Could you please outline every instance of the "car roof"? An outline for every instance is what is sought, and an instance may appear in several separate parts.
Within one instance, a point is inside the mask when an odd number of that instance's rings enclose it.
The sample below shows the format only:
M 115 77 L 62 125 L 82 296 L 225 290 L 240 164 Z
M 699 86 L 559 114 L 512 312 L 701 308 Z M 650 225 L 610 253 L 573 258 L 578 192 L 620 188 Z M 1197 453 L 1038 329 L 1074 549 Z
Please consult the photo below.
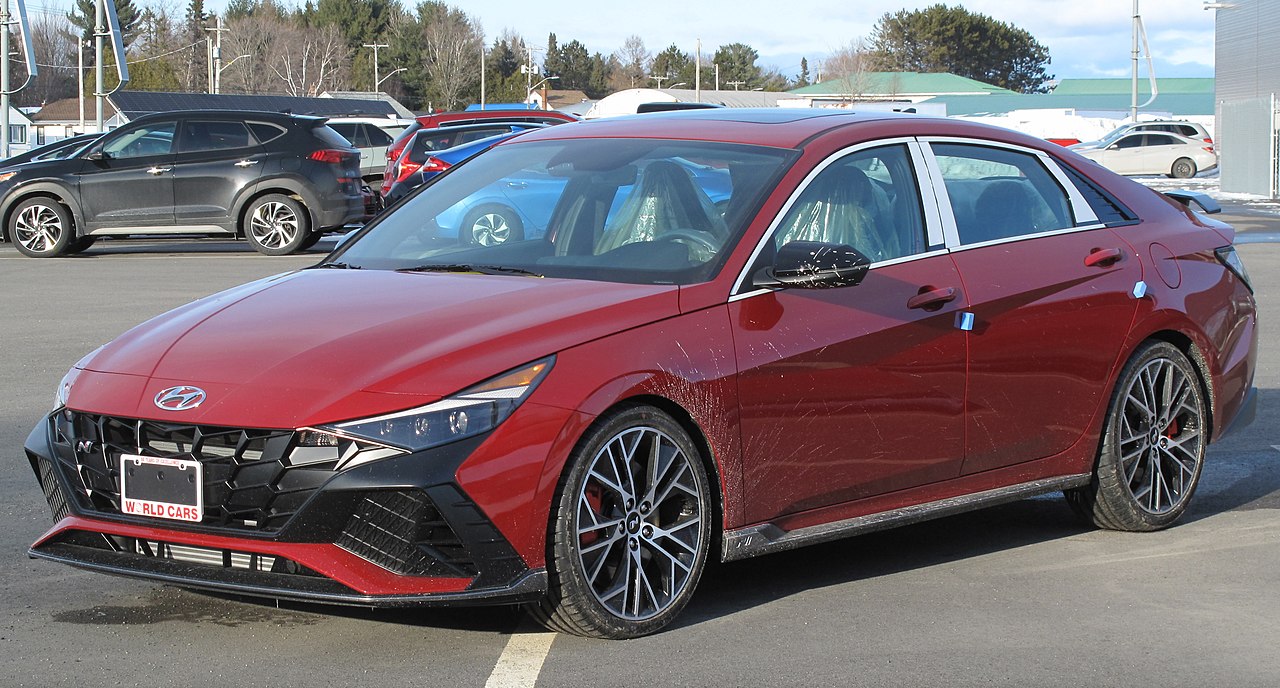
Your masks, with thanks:
M 328 118 L 309 115 L 298 115 L 290 113 L 265 111 L 243 110 L 176 110 L 157 113 L 151 113 L 132 119 L 130 123 L 191 117 L 198 117 L 202 119 L 249 120 L 261 120 L 278 122 L 293 121 L 301 123 L 323 123 Z

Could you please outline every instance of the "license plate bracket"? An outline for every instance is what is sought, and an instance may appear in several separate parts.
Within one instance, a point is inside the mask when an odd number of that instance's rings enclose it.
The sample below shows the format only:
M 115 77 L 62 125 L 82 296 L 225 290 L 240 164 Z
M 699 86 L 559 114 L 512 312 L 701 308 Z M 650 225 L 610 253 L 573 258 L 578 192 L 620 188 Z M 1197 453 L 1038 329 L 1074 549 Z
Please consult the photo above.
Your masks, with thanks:
M 192 522 L 200 522 L 203 517 L 203 466 L 199 461 L 125 454 L 120 456 L 121 511 L 126 515 Z

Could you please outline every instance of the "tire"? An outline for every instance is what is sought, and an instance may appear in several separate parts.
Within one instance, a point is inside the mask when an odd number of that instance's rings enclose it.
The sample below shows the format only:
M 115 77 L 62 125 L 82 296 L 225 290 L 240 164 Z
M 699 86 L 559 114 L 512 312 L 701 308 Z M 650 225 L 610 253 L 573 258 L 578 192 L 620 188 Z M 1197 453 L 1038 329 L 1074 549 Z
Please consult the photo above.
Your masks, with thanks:
M 66 254 L 74 236 L 73 222 L 69 210 L 56 200 L 48 197 L 33 197 L 20 202 L 14 209 L 10 217 L 8 229 L 9 237 L 19 252 L 29 257 L 54 257 Z
M 549 535 L 549 590 L 546 599 L 529 607 L 530 614 L 549 629 L 588 637 L 614 639 L 633 638 L 657 632 L 672 622 L 691 598 L 711 550 L 711 522 L 715 513 L 707 473 L 698 449 L 686 431 L 669 416 L 652 406 L 631 406 L 606 414 L 591 427 L 571 456 L 557 493 Z
M 523 225 L 517 213 L 509 207 L 494 204 L 480 207 L 468 213 L 459 231 L 460 243 L 471 245 L 494 246 L 513 241 L 523 240 Z
M 1166 342 L 1148 342 L 1138 349 L 1124 367 L 1112 396 L 1102 435 L 1098 457 L 1090 484 L 1064 493 L 1074 510 L 1090 523 L 1102 528 L 1126 531 L 1155 531 L 1172 525 L 1185 511 L 1200 480 L 1208 437 L 1206 394 L 1197 370 L 1180 350 Z
M 1173 163 L 1169 176 L 1174 178 L 1185 179 L 1194 177 L 1197 173 L 1198 169 L 1194 161 L 1189 158 L 1179 158 Z
M 69 242 L 66 252 L 67 255 L 79 254 L 86 250 L 94 245 L 99 237 L 95 236 L 81 236 Z
M 298 251 L 306 251 L 313 247 L 322 239 L 324 235 L 318 232 L 312 232 L 307 234 L 305 238 L 299 247 Z
M 300 251 L 311 230 L 309 214 L 299 201 L 280 194 L 269 194 L 253 201 L 245 213 L 241 228 L 246 238 L 257 252 L 271 256 L 286 255 Z

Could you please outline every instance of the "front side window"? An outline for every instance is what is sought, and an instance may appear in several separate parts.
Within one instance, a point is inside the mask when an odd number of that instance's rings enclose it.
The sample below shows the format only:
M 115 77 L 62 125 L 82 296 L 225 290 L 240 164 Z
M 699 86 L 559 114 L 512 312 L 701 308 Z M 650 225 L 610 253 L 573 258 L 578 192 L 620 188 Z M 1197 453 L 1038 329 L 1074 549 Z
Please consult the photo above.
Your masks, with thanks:
M 112 159 L 124 159 L 168 154 L 172 152 L 176 126 L 175 122 L 169 121 L 149 124 L 133 129 L 113 138 L 104 145 L 102 152 Z
M 334 262 L 362 268 L 470 271 L 638 283 L 683 284 L 709 280 L 723 263 L 794 152 L 753 146 L 666 140 L 572 139 L 500 145 L 443 175 L 429 186 L 430 193 L 418 193 L 365 230 L 330 259 Z
M 935 144 L 931 146 L 942 174 L 961 244 L 972 244 L 1011 238 L 1072 227 L 1074 223 L 1068 195 L 1036 156 L 1008 149 L 968 144 Z
M 774 236 L 775 250 L 792 241 L 815 241 L 850 245 L 876 263 L 923 252 L 926 246 L 920 199 L 908 151 L 905 145 L 892 145 L 857 152 L 840 159 L 821 171 L 804 190 L 784 218 Z

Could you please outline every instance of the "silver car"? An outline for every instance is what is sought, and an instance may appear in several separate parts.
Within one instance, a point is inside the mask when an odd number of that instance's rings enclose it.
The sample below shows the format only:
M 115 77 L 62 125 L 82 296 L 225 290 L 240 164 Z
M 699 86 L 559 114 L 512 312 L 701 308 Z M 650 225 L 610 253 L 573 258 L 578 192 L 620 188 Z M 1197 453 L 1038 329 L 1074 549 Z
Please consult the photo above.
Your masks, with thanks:
M 1124 135 L 1111 142 L 1104 141 L 1092 147 L 1082 145 L 1071 147 L 1078 153 L 1097 162 L 1119 174 L 1126 175 L 1164 174 L 1176 178 L 1190 178 L 1201 172 L 1216 168 L 1219 158 L 1212 144 L 1176 134 L 1163 132 L 1137 132 Z

